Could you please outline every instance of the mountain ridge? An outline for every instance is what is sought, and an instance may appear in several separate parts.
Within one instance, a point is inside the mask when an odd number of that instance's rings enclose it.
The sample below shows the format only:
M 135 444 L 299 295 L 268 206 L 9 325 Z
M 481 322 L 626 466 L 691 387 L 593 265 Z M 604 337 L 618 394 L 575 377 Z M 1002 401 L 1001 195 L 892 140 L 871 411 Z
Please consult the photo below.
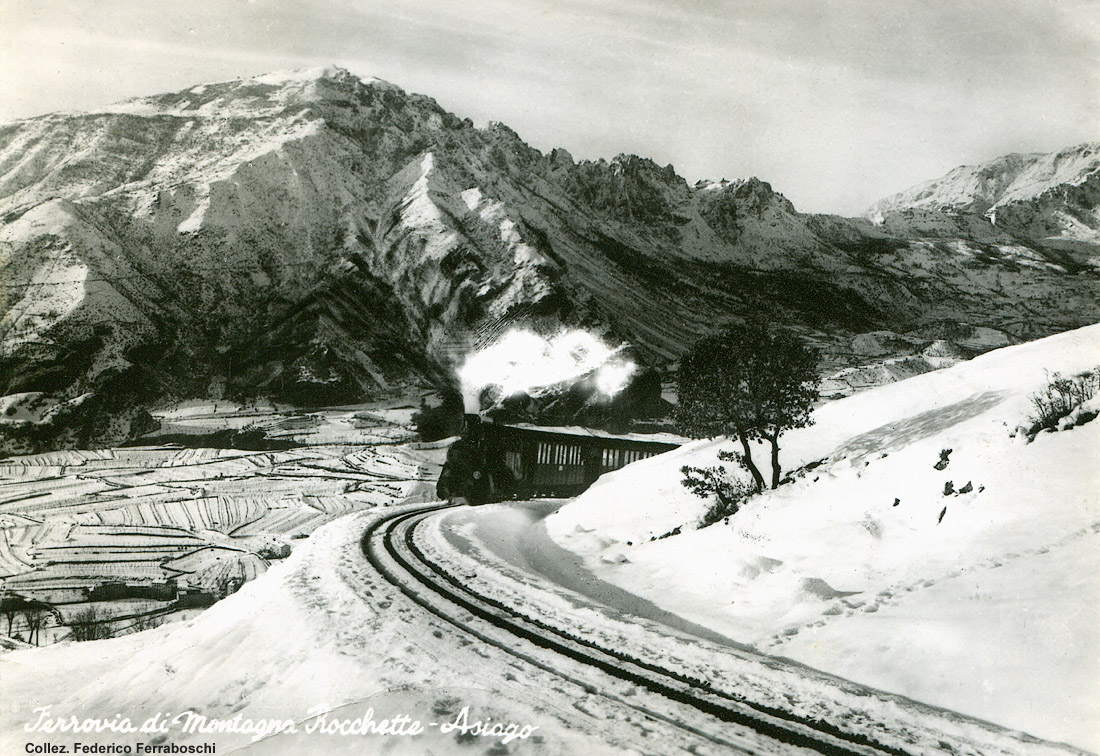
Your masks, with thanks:
M 873 203 L 865 214 L 872 215 L 876 209 L 898 204 L 910 206 L 917 204 L 930 204 L 937 207 L 952 207 L 965 208 L 968 204 L 977 203 L 984 205 L 980 212 L 984 212 L 998 204 L 1034 197 L 1056 184 L 1080 184 L 1100 169 L 1100 142 L 1086 142 L 1049 153 L 1009 153 L 983 163 L 960 165 L 939 178 L 924 182 Z M 949 196 L 943 189 L 952 185 L 964 190 L 954 197 Z
M 1091 322 L 1100 316 L 1094 272 L 1076 256 L 1017 237 L 905 236 L 868 220 L 802 213 L 759 178 L 689 184 L 673 168 L 633 154 L 577 163 L 565 149 L 543 154 L 502 123 L 480 127 L 441 108 L 432 98 L 333 68 L 238 79 L 125 101 L 98 114 L 53 114 L 0 125 L 0 267 L 4 280 L 0 395 L 41 391 L 64 401 L 91 394 L 80 406 L 95 419 L 40 443 L 94 443 L 128 432 L 125 421 L 153 403 L 189 396 L 271 396 L 301 405 L 351 402 L 447 384 L 473 333 L 486 322 L 517 320 L 535 327 L 582 326 L 611 341 L 629 341 L 644 364 L 661 368 L 714 326 L 763 315 L 823 348 L 832 370 L 860 364 L 850 339 L 870 331 L 920 332 L 945 322 L 998 329 L 1017 341 Z
M 1000 239 L 1026 239 L 1045 247 L 1069 253 L 1077 264 L 1096 266 L 1099 262 L 1090 248 L 1100 242 L 1100 142 L 1087 142 L 1050 153 L 1012 153 L 981 164 L 959 166 L 941 177 L 875 202 L 864 214 L 877 224 L 896 233 L 923 233 L 933 236 L 948 235 L 961 226 L 968 227 L 970 235 L 993 241 Z

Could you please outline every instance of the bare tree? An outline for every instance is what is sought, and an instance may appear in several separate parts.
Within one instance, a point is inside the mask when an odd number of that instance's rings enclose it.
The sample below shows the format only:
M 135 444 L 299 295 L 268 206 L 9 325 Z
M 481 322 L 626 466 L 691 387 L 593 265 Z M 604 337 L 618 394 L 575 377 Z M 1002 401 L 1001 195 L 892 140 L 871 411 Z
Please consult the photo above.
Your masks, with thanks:
M 72 638 L 77 641 L 89 641 L 109 638 L 113 636 L 108 617 L 103 613 L 99 609 L 94 603 L 74 614 L 68 624 L 71 630 Z
M 49 615 L 48 611 L 38 607 L 33 607 L 27 609 L 22 612 L 22 617 L 27 629 L 27 642 L 36 646 L 40 645 L 40 634 L 41 630 L 46 624 Z
M 6 622 L 6 635 L 11 636 L 13 631 L 13 625 L 16 618 L 20 613 L 23 599 L 10 591 L 5 590 L 0 597 L 0 614 Z

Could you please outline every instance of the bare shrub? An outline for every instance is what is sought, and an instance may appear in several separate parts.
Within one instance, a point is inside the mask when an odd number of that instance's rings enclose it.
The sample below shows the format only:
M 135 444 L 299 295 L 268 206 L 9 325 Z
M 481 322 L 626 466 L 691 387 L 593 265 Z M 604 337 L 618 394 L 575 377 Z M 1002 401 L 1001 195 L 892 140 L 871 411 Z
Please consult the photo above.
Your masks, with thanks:
M 129 632 L 140 632 L 158 627 L 165 622 L 164 617 L 150 614 L 138 616 L 129 627 Z
M 702 498 L 715 498 L 702 518 L 700 527 L 706 527 L 736 513 L 745 499 L 756 491 L 755 485 L 731 475 L 725 466 L 719 465 L 703 468 L 684 465 L 681 469 L 683 476 L 681 483 L 694 494 Z M 720 461 L 728 462 L 733 461 L 744 467 L 741 455 L 735 452 L 720 451 L 718 455 Z
M 1066 377 L 1056 372 L 1045 387 L 1031 397 L 1032 412 L 1028 419 L 1032 425 L 1026 431 L 1030 439 L 1043 430 L 1055 430 L 1062 419 L 1070 415 L 1075 409 L 1093 398 L 1100 387 L 1100 365 L 1092 370 L 1084 372 L 1072 377 Z

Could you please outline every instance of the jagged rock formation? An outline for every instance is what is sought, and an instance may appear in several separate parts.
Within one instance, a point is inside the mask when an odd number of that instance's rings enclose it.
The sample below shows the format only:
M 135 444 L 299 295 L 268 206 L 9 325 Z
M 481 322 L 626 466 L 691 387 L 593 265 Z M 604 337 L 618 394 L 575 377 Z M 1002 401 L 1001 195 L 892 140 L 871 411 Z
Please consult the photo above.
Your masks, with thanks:
M 501 123 L 482 129 L 440 108 L 432 99 L 336 68 L 201 85 L 182 92 L 131 100 L 94 114 L 56 114 L 0 125 L 0 396 L 20 394 L 49 411 L 30 423 L 19 400 L 4 404 L 24 421 L 4 427 L 38 444 L 92 444 L 116 440 L 142 428 L 141 407 L 184 396 L 268 396 L 303 405 L 358 401 L 449 382 L 453 364 L 479 325 L 504 317 L 581 326 L 634 345 L 641 360 L 656 366 L 675 359 L 698 335 L 749 314 L 768 317 L 823 346 L 833 370 L 860 363 L 851 337 L 883 328 L 903 333 L 940 323 L 971 323 L 1025 339 L 1095 321 L 1099 313 L 1095 271 L 1082 262 L 1097 246 L 1084 239 L 1053 248 L 1013 236 L 1002 244 L 961 232 L 950 238 L 893 222 L 895 209 L 883 209 L 884 222 L 802 214 L 760 179 L 689 184 L 672 169 L 635 156 L 579 163 L 562 149 L 544 156 Z M 1037 216 L 1018 222 L 1024 230 L 1043 225 Z M 1009 206 L 996 203 L 998 233 Z

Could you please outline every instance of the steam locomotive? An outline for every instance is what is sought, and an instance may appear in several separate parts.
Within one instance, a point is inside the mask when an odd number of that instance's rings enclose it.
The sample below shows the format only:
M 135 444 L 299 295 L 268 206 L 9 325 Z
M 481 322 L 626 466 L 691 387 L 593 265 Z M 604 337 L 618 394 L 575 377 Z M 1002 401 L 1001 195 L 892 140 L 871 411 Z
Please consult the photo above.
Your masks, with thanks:
M 437 485 L 437 496 L 455 503 L 481 504 L 511 499 L 522 500 L 540 497 L 573 497 L 584 491 L 602 474 L 619 469 L 629 463 L 677 448 L 678 444 L 665 441 L 619 436 L 582 428 L 548 428 L 502 424 L 484 421 L 477 414 L 466 414 L 461 437 L 451 447 Z

